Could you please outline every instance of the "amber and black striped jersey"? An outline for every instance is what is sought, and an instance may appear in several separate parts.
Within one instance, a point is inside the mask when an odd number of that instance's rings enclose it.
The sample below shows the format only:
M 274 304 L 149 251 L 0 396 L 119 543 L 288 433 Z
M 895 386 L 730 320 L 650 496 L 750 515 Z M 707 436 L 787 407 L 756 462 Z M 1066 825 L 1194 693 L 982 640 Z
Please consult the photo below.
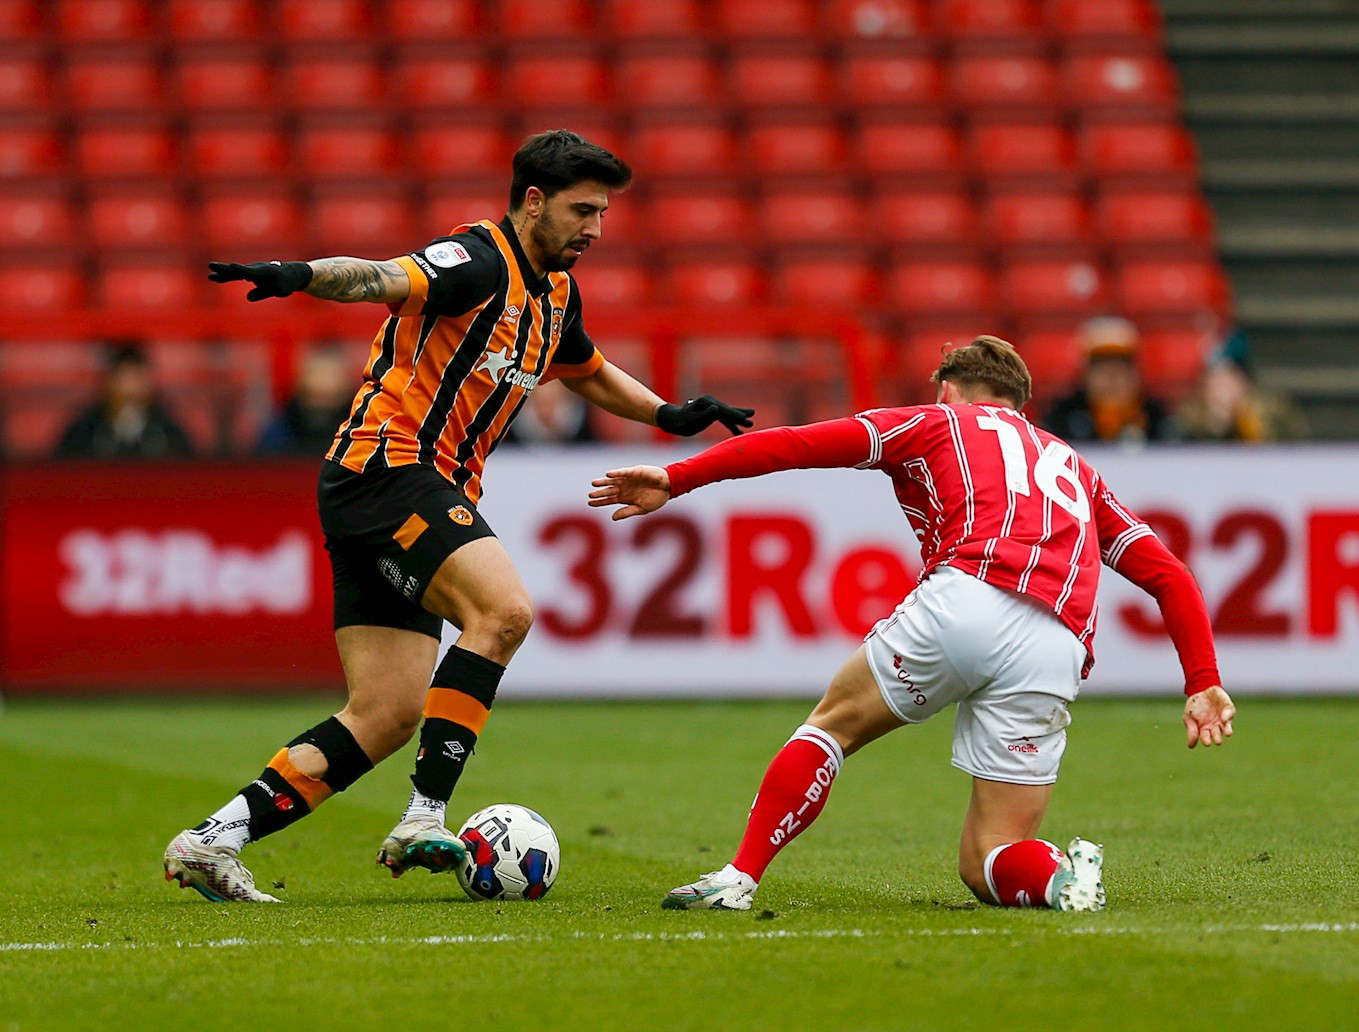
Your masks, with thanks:
M 419 463 L 434 466 L 475 503 L 480 497 L 483 465 L 534 388 L 548 379 L 590 375 L 605 361 L 584 330 L 578 287 L 568 272 L 556 272 L 537 278 L 507 218 L 498 224 L 486 221 L 459 228 L 420 251 L 395 259 L 408 273 L 411 289 L 406 301 L 389 306 L 392 312 L 377 334 L 349 417 L 341 426 L 326 458 L 356 472 Z

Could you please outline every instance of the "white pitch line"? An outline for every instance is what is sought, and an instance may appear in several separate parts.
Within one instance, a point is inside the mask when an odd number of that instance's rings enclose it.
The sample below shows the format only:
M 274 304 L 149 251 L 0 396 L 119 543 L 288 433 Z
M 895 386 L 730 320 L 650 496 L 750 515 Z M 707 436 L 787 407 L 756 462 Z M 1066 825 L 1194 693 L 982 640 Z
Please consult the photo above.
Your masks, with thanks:
M 331 938 L 303 937 L 293 945 L 308 947 L 491 945 L 501 943 L 548 943 L 568 941 L 619 942 L 668 942 L 854 938 L 897 937 L 947 938 L 951 937 L 1012 936 L 1028 931 L 1067 935 L 1089 935 L 1115 937 L 1162 935 L 1163 929 L 1085 926 L 1068 928 L 1030 929 L 965 927 L 952 929 L 816 929 L 812 930 L 772 929 L 767 931 L 733 932 L 696 930 L 691 932 L 575 933 L 564 935 L 477 934 L 416 937 Z M 123 941 L 96 943 L 28 942 L 0 943 L 0 952 L 48 952 L 74 950 L 136 950 L 256 948 L 283 945 L 280 941 L 235 937 L 200 941 L 145 942 Z M 1248 933 L 1301 934 L 1359 934 L 1359 922 L 1329 923 L 1311 923 L 1211 926 L 1201 931 L 1216 935 Z

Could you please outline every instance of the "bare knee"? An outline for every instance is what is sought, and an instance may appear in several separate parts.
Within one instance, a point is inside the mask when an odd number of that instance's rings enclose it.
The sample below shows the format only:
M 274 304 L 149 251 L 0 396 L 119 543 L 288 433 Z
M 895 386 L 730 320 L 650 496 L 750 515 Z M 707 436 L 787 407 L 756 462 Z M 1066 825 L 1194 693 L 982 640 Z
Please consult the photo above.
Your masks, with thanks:
M 532 603 L 527 595 L 519 595 L 496 601 L 495 605 L 480 613 L 463 628 L 464 637 L 474 646 L 473 651 L 481 652 L 497 662 L 505 663 L 524 641 L 533 623 L 534 615 Z
M 384 759 L 408 743 L 420 727 L 423 714 L 423 703 L 421 698 L 386 698 L 375 704 L 356 705 L 353 699 L 339 717 L 350 727 L 360 745 L 374 762 Z
M 960 878 L 979 901 L 988 904 L 995 903 L 984 875 L 983 864 L 974 858 L 960 856 L 958 870 Z

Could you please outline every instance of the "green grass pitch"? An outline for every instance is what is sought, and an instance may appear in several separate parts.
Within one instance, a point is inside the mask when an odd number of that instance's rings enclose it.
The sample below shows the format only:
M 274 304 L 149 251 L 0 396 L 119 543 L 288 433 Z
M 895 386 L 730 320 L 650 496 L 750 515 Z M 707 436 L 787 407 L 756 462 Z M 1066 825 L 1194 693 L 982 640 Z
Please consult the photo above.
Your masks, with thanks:
M 553 822 L 563 845 L 561 878 L 543 902 L 498 905 L 467 901 L 453 877 L 415 872 L 396 882 L 373 866 L 374 852 L 407 798 L 409 753 L 402 753 L 303 823 L 250 848 L 243 857 L 264 889 L 278 882 L 285 906 L 217 906 L 161 880 L 163 845 L 253 777 L 279 744 L 330 712 L 328 701 L 9 703 L 0 719 L 0 1031 L 66 1029 L 856 1029 L 1152 1029 L 1344 1028 L 1359 1022 L 1359 700 L 1241 700 L 1236 738 L 1224 750 L 1185 750 L 1176 699 L 1079 702 L 1063 772 L 1043 834 L 1063 844 L 1077 832 L 1106 843 L 1108 910 L 1092 915 L 978 907 L 954 874 L 956 839 L 967 795 L 967 777 L 948 766 L 950 718 L 898 732 L 849 760 L 823 818 L 777 860 L 751 913 L 662 912 L 663 891 L 728 860 L 765 763 L 809 709 L 806 702 L 501 704 L 449 812 L 455 818 L 498 800 L 529 804 Z

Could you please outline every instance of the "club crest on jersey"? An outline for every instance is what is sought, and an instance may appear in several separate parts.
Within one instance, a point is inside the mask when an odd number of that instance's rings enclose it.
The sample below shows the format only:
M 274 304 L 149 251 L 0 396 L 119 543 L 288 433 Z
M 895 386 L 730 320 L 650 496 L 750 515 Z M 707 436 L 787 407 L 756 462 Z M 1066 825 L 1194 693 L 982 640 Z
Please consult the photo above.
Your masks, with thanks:
M 462 245 L 449 241 L 444 241 L 429 245 L 424 252 L 425 257 L 434 265 L 443 268 L 451 268 L 471 261 L 471 255 Z
M 561 334 L 564 315 L 564 309 L 554 308 L 552 311 L 552 318 L 550 330 L 551 341 L 554 345 L 558 343 Z
M 448 510 L 449 517 L 456 523 L 462 526 L 469 526 L 473 524 L 474 519 L 471 513 L 465 506 L 457 505 Z

